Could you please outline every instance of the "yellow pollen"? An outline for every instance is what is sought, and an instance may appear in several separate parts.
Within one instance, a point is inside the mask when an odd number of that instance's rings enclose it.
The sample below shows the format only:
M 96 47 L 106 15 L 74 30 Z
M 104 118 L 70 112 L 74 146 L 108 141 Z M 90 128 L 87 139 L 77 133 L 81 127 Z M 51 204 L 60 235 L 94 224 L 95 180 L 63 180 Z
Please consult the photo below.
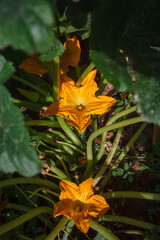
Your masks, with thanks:
M 85 109 L 85 106 L 81 104 L 80 103 L 77 107 L 78 110 L 81 111 Z

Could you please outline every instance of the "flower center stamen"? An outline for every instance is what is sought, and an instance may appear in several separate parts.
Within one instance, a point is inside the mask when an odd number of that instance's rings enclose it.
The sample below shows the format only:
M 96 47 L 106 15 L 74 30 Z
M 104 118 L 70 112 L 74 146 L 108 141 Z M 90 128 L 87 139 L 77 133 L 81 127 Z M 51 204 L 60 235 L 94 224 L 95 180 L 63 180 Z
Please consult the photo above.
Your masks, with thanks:
M 78 110 L 81 111 L 85 109 L 85 106 L 83 104 L 79 104 L 77 107 Z
M 74 203 L 73 208 L 73 210 L 75 213 L 79 213 L 83 211 L 85 205 L 84 204 L 84 203 L 79 200 L 76 200 Z

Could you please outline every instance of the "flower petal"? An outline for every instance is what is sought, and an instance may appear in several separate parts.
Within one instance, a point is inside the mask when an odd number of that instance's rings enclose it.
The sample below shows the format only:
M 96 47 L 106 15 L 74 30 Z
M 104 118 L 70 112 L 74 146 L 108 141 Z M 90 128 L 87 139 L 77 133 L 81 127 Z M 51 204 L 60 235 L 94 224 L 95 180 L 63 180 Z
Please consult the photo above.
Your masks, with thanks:
M 97 71 L 98 70 L 94 70 L 90 72 L 89 73 L 83 81 L 81 85 L 81 86 L 85 86 L 86 88 L 87 91 L 88 89 L 87 94 L 85 90 L 84 93 L 88 96 L 89 93 L 89 96 L 94 96 L 96 91 L 100 88 L 97 87 L 97 83 L 94 81 Z
M 90 178 L 86 180 L 81 183 L 78 188 L 79 188 L 80 195 L 79 200 L 85 203 L 89 198 L 92 198 L 90 197 L 94 194 L 93 189 L 93 178 Z
M 67 109 L 66 102 L 64 99 L 62 99 L 58 102 L 53 102 L 48 108 L 42 115 L 44 116 L 48 116 L 55 115 L 65 118 L 69 117 L 68 116 L 68 112 L 72 110 L 70 109 L 71 108 Z
M 88 199 L 86 207 L 86 210 L 89 215 L 95 217 L 99 217 L 103 215 L 108 211 L 109 207 L 109 206 L 106 201 L 102 196 L 97 195 L 93 195 L 90 199 Z
M 74 214 L 73 215 L 72 217 L 74 222 L 76 226 L 81 232 L 86 233 L 88 232 L 89 228 L 89 226 L 92 220 L 90 216 L 86 213 L 84 212 L 80 213 Z
M 42 61 L 39 59 L 37 55 L 33 55 L 35 56 L 32 56 L 28 58 L 25 59 L 19 66 L 19 68 L 29 73 L 37 74 L 38 75 L 42 75 L 46 73 L 47 71 L 47 70 L 44 66 Z
M 73 201 L 77 198 L 78 198 L 79 193 L 78 188 L 78 186 L 76 184 L 66 180 L 64 180 L 60 182 L 60 185 L 61 193 L 59 197 L 60 200 L 67 199 L 72 199 Z
M 88 100 L 90 100 L 87 105 L 86 108 L 86 114 L 102 114 L 106 112 L 107 110 L 112 104 L 116 102 L 116 100 L 114 98 L 105 96 L 100 96 L 96 97 L 91 97 L 93 98 Z
M 67 43 L 67 40 L 64 44 L 64 47 L 66 47 L 65 51 L 63 53 L 60 57 L 60 62 L 61 70 L 61 74 L 63 71 L 63 73 L 67 71 L 68 70 L 68 66 L 70 66 L 75 67 L 78 63 L 80 60 L 80 54 L 81 52 L 80 43 L 76 36 L 73 36 Z
M 69 218 L 70 219 L 72 218 L 72 214 L 73 210 L 72 205 L 73 207 L 73 201 L 70 199 L 65 199 L 61 201 L 60 201 L 55 204 L 54 205 L 54 217 L 56 217 L 60 215 L 63 215 Z
M 90 116 L 85 114 L 85 110 L 81 112 L 79 112 L 78 110 L 74 112 L 71 112 L 69 115 L 69 119 L 67 119 L 67 123 L 73 126 L 78 129 L 80 133 L 88 126 L 91 122 Z

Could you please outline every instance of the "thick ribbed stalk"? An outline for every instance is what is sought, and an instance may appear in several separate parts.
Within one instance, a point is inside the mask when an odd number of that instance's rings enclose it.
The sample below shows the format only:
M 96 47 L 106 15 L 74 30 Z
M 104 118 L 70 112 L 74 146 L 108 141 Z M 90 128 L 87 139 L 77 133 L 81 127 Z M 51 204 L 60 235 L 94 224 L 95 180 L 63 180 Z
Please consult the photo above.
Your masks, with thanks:
M 111 215 L 106 214 L 108 215 L 105 215 L 99 218 L 98 221 L 110 221 L 123 223 L 139 227 L 146 229 L 157 230 L 159 233 L 160 231 L 160 226 L 158 225 L 157 225 L 150 223 L 135 219 L 127 217 Z
M 24 205 L 12 203 L 8 203 L 5 207 L 7 209 L 14 209 L 18 211 L 27 212 L 31 210 L 32 210 L 32 208 Z M 47 219 L 45 216 L 41 215 L 37 216 L 37 218 L 41 220 L 41 221 L 45 223 Z
M 106 159 L 104 163 L 94 178 L 94 180 L 93 187 L 97 186 L 96 185 L 100 180 L 107 169 L 110 163 L 111 162 L 116 150 L 120 140 L 121 134 L 122 134 L 123 128 L 119 128 L 116 135 L 115 139 L 113 143 L 113 146 Z
M 48 131 L 52 133 L 53 133 L 53 134 L 58 136 L 64 140 L 66 141 L 64 142 L 68 142 L 71 143 L 73 142 L 69 139 L 62 133 L 61 132 L 50 128 Z M 59 125 L 58 122 L 57 124 Z
M 84 175 L 82 176 L 82 180 L 86 179 L 92 176 L 93 171 L 93 161 L 92 144 L 95 137 L 96 139 L 96 137 L 104 132 L 113 130 L 114 129 L 120 128 L 126 126 L 136 123 L 140 122 L 143 120 L 139 117 L 135 117 L 137 118 L 134 118 L 126 120 L 110 125 L 106 127 L 103 127 L 92 133 L 89 138 L 87 142 L 87 167 L 86 167 Z
M 146 127 L 147 123 L 143 123 L 141 126 L 131 139 L 126 146 L 122 152 L 116 160 L 116 161 L 112 166 L 107 174 L 105 178 L 102 182 L 102 188 L 104 188 L 108 182 L 111 176 L 113 171 L 117 168 L 124 158 L 127 153 L 130 149 L 133 144 L 137 139 L 140 135 L 144 129 Z
M 80 87 L 80 86 L 85 78 L 88 74 L 95 66 L 93 63 L 91 63 L 82 74 L 76 83 L 76 86 L 79 87 Z
M 0 188 L 3 187 L 10 186 L 8 185 L 23 184 L 33 184 L 44 185 L 52 189 L 57 192 L 59 192 L 59 188 L 58 185 L 48 180 L 46 180 L 38 178 L 10 178 L 12 179 L 8 179 L 6 180 L 0 181 Z
M 136 106 L 132 106 L 134 107 L 128 108 L 119 113 L 115 115 L 111 118 L 109 119 L 105 125 L 106 126 L 108 126 L 112 124 L 113 122 L 122 117 L 135 111 L 136 111 Z M 96 162 L 100 160 L 104 153 L 105 148 L 104 143 L 106 140 L 108 131 L 107 131 L 103 133 L 101 143 L 100 149 L 96 157 Z
M 51 215 L 53 212 L 53 210 L 51 208 L 47 207 L 38 207 L 40 208 L 36 208 L 32 210 L 31 210 L 23 215 L 13 220 L 8 223 L 4 224 L 5 225 L 0 226 L 0 235 L 1 235 L 20 225 L 36 216 L 41 214 L 43 213 L 47 213 Z
M 50 165 L 50 171 L 58 175 L 61 179 L 62 180 L 70 180 L 70 178 L 71 177 L 67 176 L 68 174 L 67 175 L 64 173 L 58 168 L 54 166 Z M 65 169 L 66 171 L 66 167 L 65 165 Z M 68 173 L 68 171 L 66 172 Z
M 58 123 L 59 122 L 48 120 L 32 120 L 28 121 L 25 121 L 25 125 L 28 126 L 40 126 L 55 127 L 60 127 Z
M 68 222 L 68 218 L 64 216 L 63 216 L 59 223 L 57 225 L 50 234 L 49 234 L 45 240 L 54 240 L 58 234 L 62 229 L 64 225 Z
M 116 236 L 109 230 L 100 224 L 94 221 L 93 220 L 90 224 L 90 227 L 97 231 L 97 232 L 101 234 L 109 240 L 121 240 Z
M 75 145 L 81 148 L 82 146 L 82 144 L 79 139 L 76 135 L 70 128 L 66 122 L 62 117 L 57 116 L 57 119 L 59 124 L 63 130 L 72 141 Z
M 59 100 L 59 93 L 60 77 L 59 62 L 59 56 L 58 56 L 54 58 L 53 61 L 53 95 L 54 101 L 58 102 Z
M 160 201 L 160 194 L 156 193 L 141 192 L 127 191 L 117 191 L 115 192 L 110 192 L 102 194 L 105 199 L 122 198 L 127 198 L 142 199 L 151 200 Z
M 82 155 L 85 156 L 85 152 L 80 149 L 79 148 L 75 146 L 70 143 L 59 141 L 56 142 L 59 144 L 60 144 L 68 146 L 78 152 Z

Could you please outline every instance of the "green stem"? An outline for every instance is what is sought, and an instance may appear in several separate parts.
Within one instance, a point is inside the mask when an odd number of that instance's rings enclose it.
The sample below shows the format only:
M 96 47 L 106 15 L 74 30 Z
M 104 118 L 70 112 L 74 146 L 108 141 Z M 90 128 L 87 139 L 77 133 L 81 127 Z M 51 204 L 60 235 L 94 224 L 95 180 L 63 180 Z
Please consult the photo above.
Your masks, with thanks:
M 58 123 L 58 122 L 50 120 L 32 120 L 28 121 L 25 121 L 25 125 L 28 126 L 40 126 L 55 127 L 60 127 Z
M 92 220 L 91 224 L 90 222 L 90 227 L 97 231 L 97 232 L 101 234 L 109 240 L 118 240 L 120 239 L 116 236 L 109 230 L 100 224 Z
M 135 226 L 140 227 L 145 229 L 156 230 L 159 232 L 160 232 L 160 226 L 158 225 L 157 225 L 150 223 L 135 219 L 127 217 L 111 215 L 106 214 L 108 215 L 101 216 L 103 217 L 98 218 L 98 221 L 110 221 L 123 223 Z
M 133 106 L 133 107 L 126 109 L 119 113 L 115 115 L 111 118 L 109 119 L 105 125 L 105 126 L 109 126 L 110 125 L 118 119 L 122 117 L 135 111 L 136 111 L 136 106 Z M 104 153 L 105 148 L 104 143 L 106 140 L 108 131 L 107 131 L 103 133 L 102 137 L 101 144 L 99 152 L 96 157 L 96 162 L 100 160 Z
M 77 78 L 80 78 L 81 74 L 81 73 L 80 69 L 79 64 L 75 66 L 75 67 Z
M 108 80 L 102 76 L 100 80 L 100 82 L 98 86 L 99 88 L 97 92 L 96 91 L 96 96 L 97 96 L 101 95 L 105 88 L 108 82 Z
M 95 66 L 93 63 L 91 63 L 82 74 L 76 83 L 76 86 L 79 87 L 80 87 L 80 86 L 85 78 L 88 74 Z
M 12 78 L 21 82 L 30 87 L 34 89 L 43 95 L 47 97 L 51 96 L 46 92 L 42 90 L 42 89 L 35 85 L 30 82 L 30 81 L 23 79 L 22 78 L 15 75 L 12 75 Z
M 21 234 L 20 235 L 17 231 L 16 236 L 20 238 L 18 239 L 25 240 L 32 240 L 34 238 L 30 238 Z
M 156 193 L 141 192 L 127 191 L 117 191 L 115 192 L 111 192 L 105 193 L 104 192 L 103 197 L 107 199 L 118 198 L 127 198 L 142 199 L 151 200 L 160 201 L 160 194 Z
M 119 128 L 116 135 L 114 142 L 113 141 L 113 146 L 106 159 L 104 163 L 94 178 L 93 188 L 94 187 L 98 184 L 98 183 L 107 169 L 109 165 L 112 160 L 118 145 L 120 140 L 123 129 L 124 128 Z
M 40 208 L 36 208 L 32 210 L 31 210 L 28 212 L 19 217 L 17 217 L 17 218 L 13 220 L 8 223 L 4 224 L 5 225 L 0 226 L 0 235 L 5 233 L 18 226 L 29 220 L 38 215 L 45 213 L 47 213 L 51 215 L 53 212 L 53 210 L 51 208 L 47 207 L 38 207 Z
M 27 212 L 33 208 L 24 205 L 12 203 L 8 203 L 5 208 L 8 209 L 14 209 L 15 210 Z
M 37 189 L 33 192 L 32 193 L 30 196 L 31 199 L 36 193 L 39 193 L 37 192 L 41 191 L 45 193 L 46 192 L 52 194 L 54 196 L 59 197 L 59 194 L 48 189 L 44 188 L 39 188 Z
M 50 166 L 50 171 L 58 175 L 61 179 L 62 180 L 70 180 L 70 178 L 64 173 L 59 169 L 58 168 L 54 166 Z
M 60 141 L 57 141 L 57 143 L 68 146 L 78 152 L 82 155 L 85 156 L 85 152 L 80 149 L 77 147 L 69 143 Z
M 103 127 L 92 133 L 89 138 L 87 142 L 87 167 L 86 167 L 84 175 L 82 176 L 82 180 L 86 179 L 92 176 L 93 171 L 93 158 L 92 147 L 92 143 L 94 139 L 95 138 L 99 135 L 103 133 L 103 132 L 110 131 L 114 129 L 120 128 L 126 126 L 137 123 L 142 121 L 141 117 L 137 117 L 135 118 L 134 118 L 122 121 L 105 127 Z
M 111 176 L 113 171 L 117 168 L 124 158 L 127 153 L 130 149 L 130 148 L 140 135 L 144 129 L 146 127 L 147 123 L 143 123 L 141 126 L 131 139 L 125 147 L 124 149 L 116 160 L 116 161 L 112 166 L 107 174 L 105 178 L 102 182 L 102 188 L 104 188 L 108 182 Z
M 21 189 L 21 188 L 16 185 L 15 186 L 27 200 L 28 201 L 32 204 L 31 205 L 35 206 L 33 207 L 38 207 L 38 205 L 33 202 Z
M 57 119 L 59 124 L 63 130 L 72 141 L 75 145 L 81 148 L 82 146 L 82 144 L 79 139 L 76 135 L 70 128 L 64 119 L 64 118 L 57 116 Z
M 55 203 L 56 202 L 47 197 L 41 194 L 37 193 L 33 194 L 37 196 L 38 196 L 50 202 L 54 205 Z M 31 191 L 29 191 L 27 192 L 32 194 L 34 192 Z
M 65 142 L 73 143 L 64 135 L 64 134 L 59 131 L 55 130 L 50 128 L 48 131 L 58 136 L 64 140 L 65 140 Z M 59 125 L 58 122 L 57 124 Z
M 56 178 L 60 180 L 62 180 L 60 177 L 54 174 L 53 174 L 46 172 L 45 175 L 47 175 L 51 177 Z
M 33 103 L 28 101 L 25 101 L 20 99 L 12 98 L 13 103 L 17 104 L 21 106 L 27 107 L 29 109 L 34 111 L 39 112 L 43 106 L 43 105 L 37 103 Z
M 116 233 L 120 233 L 131 234 L 138 235 L 142 235 L 142 236 L 146 234 L 142 231 L 130 229 L 126 229 L 128 230 L 122 230 L 116 231 Z
M 64 180 L 64 179 L 66 180 L 70 180 L 70 176 L 68 172 L 67 167 L 64 162 L 59 155 L 55 152 L 51 150 L 45 150 L 45 153 L 50 153 L 56 157 L 60 162 L 65 172 L 66 173 L 64 173 L 59 169 L 56 167 L 51 165 L 50 168 L 51 171 L 55 173 Z
M 58 102 L 59 100 L 59 91 L 60 77 L 59 62 L 59 56 L 56 56 L 53 60 L 53 95 L 54 101 Z
M 68 222 L 68 218 L 64 216 L 63 216 L 59 223 L 57 225 L 53 230 L 47 237 L 45 240 L 54 240 L 58 234 L 62 229 L 67 222 Z
M 33 209 L 31 208 L 30 207 L 19 204 L 12 203 L 8 203 L 5 208 L 8 209 L 13 209 L 18 211 L 27 212 Z M 38 217 L 42 222 L 46 223 L 46 219 L 47 221 L 46 217 L 42 216 L 38 216 Z
M 10 186 L 8 185 L 23 184 L 33 184 L 44 185 L 52 189 L 57 192 L 59 192 L 59 188 L 58 185 L 48 180 L 46 180 L 39 178 L 11 178 L 13 179 L 9 179 L 1 181 L 0 182 L 0 188 L 3 187 Z

